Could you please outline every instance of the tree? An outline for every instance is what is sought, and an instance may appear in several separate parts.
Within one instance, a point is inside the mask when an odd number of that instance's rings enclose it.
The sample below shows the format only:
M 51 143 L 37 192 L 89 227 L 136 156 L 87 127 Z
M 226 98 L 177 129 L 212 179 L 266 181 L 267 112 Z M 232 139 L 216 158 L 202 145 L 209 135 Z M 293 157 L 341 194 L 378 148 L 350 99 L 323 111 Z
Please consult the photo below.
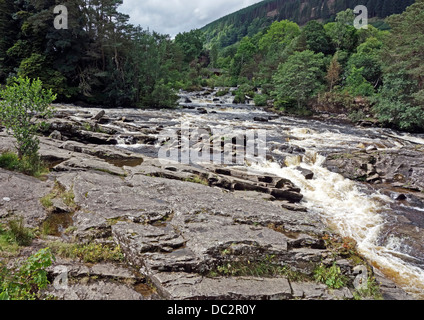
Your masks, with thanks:
M 351 70 L 349 75 L 346 80 L 347 91 L 352 95 L 355 96 L 360 96 L 364 97 L 371 96 L 374 94 L 374 87 L 362 76 L 364 68 L 360 68 L 352 67 L 352 70 Z
M 354 67 L 358 69 L 362 67 L 362 76 L 368 81 L 372 83 L 376 88 L 379 83 L 382 75 L 380 51 L 383 44 L 382 42 L 373 37 L 369 38 L 363 43 L 357 47 L 357 51 L 350 58 L 348 62 L 347 69 L 349 72 Z
M 0 82 L 4 81 L 8 77 L 9 73 L 13 71 L 13 62 L 7 54 L 7 50 L 12 47 L 17 38 L 19 27 L 16 22 L 12 16 L 14 13 L 14 0 L 0 0 Z
M 248 37 L 244 37 L 240 42 L 236 53 L 233 59 L 231 64 L 230 71 L 231 75 L 237 77 L 241 74 L 242 68 L 251 62 L 252 58 L 256 51 L 256 46 L 252 43 L 250 38 Z
M 329 86 L 330 92 L 332 91 L 334 87 L 340 80 L 340 75 L 342 71 L 342 67 L 338 61 L 338 54 L 336 53 L 333 57 L 328 68 L 326 77 L 325 78 L 327 81 Z
M 354 20 L 355 16 L 352 9 L 348 9 L 345 11 L 339 12 L 336 18 L 336 22 L 327 23 L 324 28 L 332 43 L 336 49 L 341 50 L 352 51 L 356 47 L 358 40 L 358 35 L 357 31 L 353 25 Z
M 308 22 L 306 26 L 302 30 L 302 35 L 304 36 L 306 44 L 308 49 L 313 51 L 316 53 L 323 52 L 321 53 L 328 54 L 334 52 L 334 48 L 332 47 L 331 42 L 322 24 L 314 20 Z
M 198 29 L 195 29 L 188 32 L 179 33 L 175 38 L 175 44 L 179 46 L 185 55 L 185 62 L 188 63 L 192 62 L 194 59 L 198 58 L 202 51 L 203 47 L 204 37 L 202 31 Z
M 424 130 L 424 110 L 422 106 L 417 104 L 414 100 L 414 94 L 417 90 L 417 83 L 410 79 L 409 75 L 404 71 L 385 74 L 383 80 L 384 84 L 380 89 L 378 94 L 375 98 L 375 105 L 373 108 L 374 113 L 376 114 L 380 122 L 386 125 L 393 126 L 402 130 L 413 131 L 420 131 Z
M 0 91 L 0 97 L 3 101 L 0 101 L 0 121 L 10 133 L 10 130 L 16 139 L 16 144 L 19 160 L 26 159 L 35 165 L 38 161 L 39 140 L 36 136 L 36 132 L 40 128 L 41 124 L 37 123 L 33 120 L 34 116 L 45 118 L 51 116 L 53 110 L 50 104 L 56 99 L 56 95 L 53 94 L 51 90 L 46 90 L 42 88 L 42 83 L 39 79 L 35 80 L 20 77 L 12 79 L 12 84 Z
M 417 0 L 416 3 L 407 8 L 405 12 L 399 15 L 394 15 L 386 19 L 392 29 L 390 36 L 386 37 L 382 50 L 382 67 L 384 74 L 383 81 L 383 85 L 380 89 L 374 109 L 376 114 L 382 122 L 389 125 L 393 125 L 403 130 L 424 131 L 424 125 L 424 23 L 424 0 Z
M 268 50 L 271 46 L 276 44 L 280 44 L 284 46 L 288 45 L 295 37 L 299 36 L 300 32 L 299 26 L 295 23 L 287 20 L 284 20 L 279 22 L 277 21 L 272 24 L 269 29 L 259 41 L 259 49 L 263 51 Z
M 324 55 L 321 53 L 316 54 L 308 49 L 302 52 L 296 52 L 284 63 L 279 65 L 277 72 L 273 77 L 273 82 L 275 89 L 272 93 L 277 99 L 296 99 L 299 108 L 306 103 L 308 99 L 315 96 L 319 91 L 323 89 L 324 67 Z

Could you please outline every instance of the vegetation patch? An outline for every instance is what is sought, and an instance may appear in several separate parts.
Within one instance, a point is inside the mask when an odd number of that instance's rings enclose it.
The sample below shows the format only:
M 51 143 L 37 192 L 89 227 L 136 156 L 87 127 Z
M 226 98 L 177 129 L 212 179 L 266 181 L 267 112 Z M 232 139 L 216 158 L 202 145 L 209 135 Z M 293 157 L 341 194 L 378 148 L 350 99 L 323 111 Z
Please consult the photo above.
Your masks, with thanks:
M 47 209 L 49 210 L 53 210 L 53 200 L 56 199 L 61 199 L 65 205 L 69 207 L 70 210 L 75 211 L 79 208 L 78 207 L 75 202 L 75 196 L 73 191 L 72 188 L 68 191 L 67 192 L 66 188 L 61 185 L 57 182 L 56 182 L 54 187 L 52 191 L 47 195 L 40 199 L 41 204 Z
M 32 157 L 24 156 L 20 159 L 16 153 L 8 151 L 0 155 L 0 167 L 7 170 L 12 171 L 20 172 L 37 178 L 41 177 L 49 172 L 48 168 L 42 163 L 40 159 L 36 157 Z
M 65 258 L 73 259 L 77 259 L 86 263 L 95 263 L 111 261 L 114 262 L 123 262 L 124 256 L 119 245 L 117 246 L 111 246 L 97 243 L 83 244 L 68 243 L 58 242 L 54 242 L 50 244 L 53 252 L 59 256 Z
M 219 90 L 216 94 L 217 97 L 221 97 L 227 95 L 229 93 L 229 89 L 227 88 L 228 89 L 223 89 Z
M 367 285 L 362 289 L 358 289 L 353 293 L 355 301 L 356 300 L 360 300 L 367 299 L 371 298 L 375 300 L 383 300 L 383 297 L 381 292 L 380 287 L 375 277 L 368 277 L 367 280 Z
M 320 264 L 314 271 L 314 278 L 317 282 L 325 284 L 330 288 L 339 289 L 348 285 L 349 279 L 342 274 L 340 267 L 333 263 L 332 267 L 325 266 L 324 264 Z
M 297 271 L 292 270 L 289 266 L 282 265 L 276 261 L 276 257 L 272 254 L 271 256 L 267 256 L 263 259 L 258 261 L 243 260 L 227 262 L 214 268 L 215 269 L 209 271 L 208 276 L 213 277 L 221 276 L 228 277 L 249 276 L 270 278 L 279 276 L 288 278 L 291 281 L 307 281 L 311 279 L 307 275 Z M 227 255 L 230 253 L 224 250 L 221 254 Z
M 20 217 L 15 219 L 8 222 L 7 226 L 3 225 L 0 225 L 0 249 L 2 250 L 6 249 L 10 249 L 15 252 L 18 246 L 27 246 L 31 245 L 32 241 L 35 237 L 34 232 L 30 229 L 25 227 L 23 218 Z
M 22 263 L 11 268 L 7 268 L 4 262 L 0 261 L 0 300 L 38 300 L 48 298 L 41 293 L 42 290 L 47 288 L 49 281 L 48 281 L 46 268 L 50 267 L 55 259 L 50 249 L 46 248 L 39 251 L 35 254 L 30 256 L 27 260 Z
M 194 177 L 191 177 L 183 180 L 186 182 L 188 182 L 200 184 L 207 186 L 209 186 L 209 184 L 207 180 L 203 178 L 196 176 L 192 176 Z

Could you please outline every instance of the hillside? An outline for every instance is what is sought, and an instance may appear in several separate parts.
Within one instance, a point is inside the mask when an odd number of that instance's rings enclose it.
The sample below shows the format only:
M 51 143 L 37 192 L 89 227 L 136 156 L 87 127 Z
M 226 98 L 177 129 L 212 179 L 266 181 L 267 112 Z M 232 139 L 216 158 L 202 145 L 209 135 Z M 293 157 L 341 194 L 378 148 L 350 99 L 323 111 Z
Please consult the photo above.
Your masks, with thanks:
M 201 29 L 205 33 L 207 43 L 215 43 L 220 47 L 225 47 L 233 44 L 240 40 L 245 36 L 252 36 L 275 21 L 280 21 L 286 19 L 293 21 L 301 25 L 305 24 L 310 20 L 330 21 L 334 19 L 336 14 L 348 8 L 353 8 L 358 5 L 366 5 L 369 11 L 370 18 L 384 18 L 390 15 L 403 12 L 406 7 L 414 3 L 414 0 L 265 0 L 219 19 L 207 25 Z

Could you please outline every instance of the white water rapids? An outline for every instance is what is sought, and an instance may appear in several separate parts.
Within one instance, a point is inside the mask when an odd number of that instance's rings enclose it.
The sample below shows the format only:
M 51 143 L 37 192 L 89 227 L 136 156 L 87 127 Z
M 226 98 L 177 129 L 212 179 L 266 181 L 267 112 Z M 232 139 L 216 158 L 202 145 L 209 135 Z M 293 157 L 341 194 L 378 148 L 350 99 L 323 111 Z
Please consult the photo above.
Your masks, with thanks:
M 307 150 L 305 157 L 297 156 L 286 158 L 286 167 L 282 167 L 277 163 L 263 160 L 250 165 L 249 169 L 259 173 L 270 173 L 288 179 L 300 188 L 304 198 L 302 203 L 309 211 L 318 214 L 328 227 L 342 236 L 354 239 L 358 245 L 358 251 L 374 266 L 415 298 L 424 300 L 424 270 L 406 261 L 417 259 L 400 250 L 403 244 L 401 238 L 391 235 L 383 247 L 378 241 L 387 222 L 384 216 L 390 209 L 391 198 L 378 192 L 372 193 L 364 192 L 360 183 L 345 178 L 339 174 L 331 172 L 322 166 L 326 159 L 317 151 L 338 146 L 355 146 L 361 148 L 368 144 L 376 144 L 385 149 L 397 150 L 403 147 L 403 142 L 407 140 L 424 146 L 424 138 L 411 135 L 392 132 L 365 130 L 359 134 L 355 132 L 347 134 L 341 126 L 334 125 L 331 130 L 315 130 L 307 120 L 291 119 L 286 126 L 277 125 L 272 122 L 259 124 L 248 119 L 224 120 L 218 117 L 214 120 L 216 126 L 240 126 L 241 122 L 245 127 L 264 128 L 273 134 L 285 131 L 296 139 L 285 140 L 290 144 L 302 147 Z M 211 121 L 210 115 L 204 116 L 188 114 L 181 116 L 186 121 L 205 124 Z M 299 166 L 312 171 L 314 175 L 313 180 L 307 180 L 301 172 L 295 169 Z M 230 108 L 223 111 L 241 115 L 252 110 L 240 109 L 235 110 Z M 263 110 L 255 110 L 256 114 L 262 115 Z M 288 120 L 280 118 L 278 121 L 284 122 Z M 377 140 L 375 136 L 382 136 Z
M 411 265 L 398 257 L 399 253 L 398 248 L 400 239 L 394 238 L 384 247 L 379 246 L 377 242 L 380 232 L 385 223 L 382 213 L 389 209 L 387 205 L 392 199 L 379 193 L 368 195 L 361 191 L 356 183 L 322 167 L 325 157 L 312 155 L 310 158 L 317 160 L 311 163 L 299 163 L 296 158 L 290 167 L 281 168 L 277 163 L 268 163 L 264 165 L 253 165 L 251 169 L 257 172 L 274 174 L 290 180 L 301 189 L 304 198 L 302 205 L 306 206 L 310 211 L 319 214 L 323 221 L 332 229 L 344 237 L 350 237 L 358 243 L 358 250 L 367 260 L 409 293 L 420 299 L 424 299 L 424 270 Z M 314 180 L 308 180 L 296 169 L 299 165 L 314 172 Z
M 418 267 L 424 261 L 413 262 L 418 260 L 407 247 L 414 239 L 405 244 L 403 238 L 397 234 L 391 234 L 381 242 L 382 234 L 389 223 L 386 216 L 393 215 L 391 206 L 395 200 L 377 191 L 364 190 L 363 184 L 345 178 L 339 174 L 331 172 L 323 166 L 325 159 L 323 155 L 333 152 L 353 152 L 363 149 L 369 145 L 374 145 L 380 150 L 399 150 L 409 143 L 413 143 L 417 146 L 424 147 L 424 136 L 397 133 L 394 131 L 375 128 L 358 128 L 332 123 L 286 117 L 278 117 L 272 120 L 263 122 L 254 121 L 253 116 L 264 117 L 273 115 L 261 109 L 257 109 L 251 106 L 237 106 L 231 104 L 231 97 L 221 98 L 220 104 L 216 104 L 214 95 L 196 98 L 194 94 L 188 96 L 192 102 L 187 104 L 192 109 L 164 110 L 140 110 L 128 109 L 107 111 L 112 116 L 128 116 L 133 118 L 134 122 L 128 123 L 121 135 L 126 138 L 136 127 L 181 127 L 181 123 L 189 123 L 196 127 L 229 128 L 236 132 L 248 129 L 263 129 L 267 131 L 270 146 L 286 144 L 303 148 L 307 151 L 304 156 L 295 156 L 286 158 L 284 168 L 278 162 L 263 161 L 250 165 L 249 170 L 277 175 L 290 180 L 299 188 L 304 196 L 302 203 L 311 212 L 320 216 L 327 226 L 344 237 L 353 238 L 358 244 L 358 251 L 374 266 L 415 298 L 424 300 L 424 269 Z M 125 144 L 125 139 L 117 140 L 122 142 L 118 147 L 138 152 L 147 146 L 142 144 Z M 424 206 L 401 202 L 401 207 L 409 204 L 408 208 L 415 211 L 417 215 L 423 214 Z M 313 180 L 307 180 L 301 172 L 295 169 L 299 166 L 312 171 L 314 175 Z M 195 108 L 200 107 L 208 108 L 209 114 L 200 114 Z M 277 155 L 281 150 L 277 149 L 271 152 Z M 161 145 L 148 147 L 153 150 Z M 90 113 L 98 111 L 86 110 Z M 396 231 L 398 226 L 393 227 Z

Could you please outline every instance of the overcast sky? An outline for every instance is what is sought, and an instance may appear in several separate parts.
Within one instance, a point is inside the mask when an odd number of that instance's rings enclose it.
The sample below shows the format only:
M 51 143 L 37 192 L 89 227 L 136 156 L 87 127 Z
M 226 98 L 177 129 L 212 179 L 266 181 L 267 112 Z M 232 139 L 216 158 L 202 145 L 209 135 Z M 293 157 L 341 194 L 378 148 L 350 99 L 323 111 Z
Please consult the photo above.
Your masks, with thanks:
M 260 1 L 261 0 L 201 0 L 199 1 L 191 0 L 123 0 L 123 4 L 120 8 L 120 11 L 130 15 L 130 24 L 139 25 L 146 30 L 148 26 L 151 31 L 156 31 L 163 34 L 167 34 L 174 36 L 180 32 L 189 31 L 192 29 L 200 28 L 213 21 L 221 17 Z

